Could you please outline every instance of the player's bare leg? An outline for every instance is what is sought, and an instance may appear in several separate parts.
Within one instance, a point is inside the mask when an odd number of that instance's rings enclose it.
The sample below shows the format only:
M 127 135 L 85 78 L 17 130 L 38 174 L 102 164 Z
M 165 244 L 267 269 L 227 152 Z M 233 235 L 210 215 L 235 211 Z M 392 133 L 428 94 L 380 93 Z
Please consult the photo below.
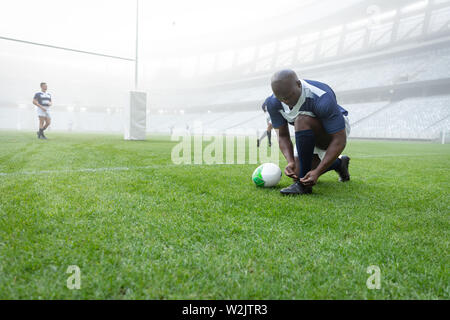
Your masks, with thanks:
M 267 129 L 264 132 L 258 140 L 257 138 L 257 147 L 259 147 L 261 142 L 266 136 L 268 137 L 269 147 L 271 147 L 271 136 L 272 126 L 269 122 Z
M 267 131 L 264 131 L 262 135 L 257 139 L 257 147 L 259 148 L 261 141 L 266 137 L 267 133 Z
M 43 128 L 45 130 L 48 128 L 51 123 L 51 118 L 47 118 L 49 117 L 45 118 L 45 124 Z
M 307 116 L 302 116 L 304 121 L 301 122 L 301 125 L 306 124 L 306 126 L 299 126 L 302 127 L 310 127 L 316 137 L 316 142 L 315 146 L 323 150 L 327 150 L 331 141 L 331 135 L 326 132 L 323 127 L 320 121 L 314 118 Z M 328 171 L 334 170 L 338 173 L 339 177 L 339 181 L 345 182 L 350 180 L 350 175 L 348 170 L 350 159 L 347 155 L 343 155 L 335 161 L 328 169 Z M 321 160 L 315 153 L 312 162 L 311 170 L 316 169 Z
M 42 137 L 43 132 L 44 128 L 43 130 L 45 123 L 45 117 L 43 117 L 39 116 L 39 131 L 37 133 L 38 139 L 41 139 Z
M 42 128 L 41 132 L 41 136 L 43 139 L 47 139 L 44 134 L 44 131 L 48 128 L 51 123 L 51 118 L 47 117 L 44 118 L 45 122 L 44 126 Z
M 321 160 L 320 159 L 318 155 L 316 154 L 313 155 L 312 166 L 312 170 L 316 169 L 320 163 Z
M 270 148 L 272 146 L 271 139 L 271 133 L 273 128 L 271 123 L 269 123 L 267 129 L 267 133 L 269 145 Z
M 317 154 L 315 154 L 313 155 L 312 164 L 312 170 L 316 169 L 320 163 L 321 160 Z M 295 156 L 296 168 L 296 173 L 298 177 L 300 173 L 300 161 L 298 157 L 299 156 Z

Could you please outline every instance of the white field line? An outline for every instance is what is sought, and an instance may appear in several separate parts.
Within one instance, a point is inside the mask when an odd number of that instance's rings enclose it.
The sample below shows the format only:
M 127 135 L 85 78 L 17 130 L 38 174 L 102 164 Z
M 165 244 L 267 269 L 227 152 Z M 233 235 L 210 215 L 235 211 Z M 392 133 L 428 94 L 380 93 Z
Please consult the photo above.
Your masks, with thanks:
M 354 156 L 350 156 L 351 159 L 375 158 L 394 157 L 411 157 L 430 156 L 437 156 L 442 155 L 440 156 L 444 156 L 447 154 L 441 153 L 422 153 L 410 154 L 406 153 L 404 154 L 390 154 L 364 155 L 365 154 Z
M 25 171 L 20 171 L 4 173 L 0 172 L 0 177 L 5 176 L 30 175 L 50 174 L 75 173 L 88 173 L 124 171 L 150 169 L 155 169 L 159 168 L 187 166 L 191 167 L 200 166 L 195 164 L 183 164 L 179 165 L 175 164 L 165 164 L 161 165 L 138 166 L 134 167 L 114 167 L 92 168 L 69 169 L 53 170 Z M 351 159 L 367 159 L 374 158 L 397 157 L 416 157 L 429 156 L 446 155 L 441 153 L 426 153 L 424 154 L 389 154 L 369 155 L 365 155 L 351 156 Z M 220 164 L 221 166 L 226 165 L 234 165 L 232 164 Z
M 67 169 L 55 170 L 50 170 L 28 171 L 21 171 L 6 173 L 1 173 L 0 171 L 0 176 L 23 175 L 34 175 L 42 174 L 65 173 L 75 173 L 80 172 L 78 173 L 90 172 L 94 173 L 98 172 L 119 171 L 124 171 L 144 169 L 160 168 L 165 167 L 172 166 L 176 166 L 173 164 L 169 164 L 167 165 L 154 165 L 148 166 L 126 167 L 115 167 L 93 168 Z

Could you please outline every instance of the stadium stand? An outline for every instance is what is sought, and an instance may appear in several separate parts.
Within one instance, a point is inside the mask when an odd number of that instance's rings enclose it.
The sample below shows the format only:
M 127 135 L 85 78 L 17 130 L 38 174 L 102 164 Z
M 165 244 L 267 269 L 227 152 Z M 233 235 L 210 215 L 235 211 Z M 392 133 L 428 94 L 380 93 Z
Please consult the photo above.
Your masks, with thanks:
M 352 128 L 350 137 L 359 138 L 380 138 L 385 139 L 389 138 L 406 139 L 434 139 L 440 136 L 442 130 L 448 128 L 450 121 L 450 96 L 435 96 L 433 97 L 411 98 L 395 102 L 383 102 L 363 103 L 343 105 L 349 112 L 349 118 Z M 236 134 L 260 131 L 264 130 L 265 118 L 264 114 L 258 110 L 248 112 L 220 113 L 195 113 L 178 117 L 159 115 L 150 116 L 150 125 L 157 133 L 170 133 L 171 127 L 179 130 L 189 126 L 191 134 L 196 122 L 201 125 L 204 133 L 221 133 Z
M 269 56 L 265 55 L 260 59 L 257 55 L 246 64 L 239 66 L 220 77 L 216 74 L 212 77 L 204 76 L 206 88 L 184 96 L 183 104 L 189 112 L 194 112 L 196 121 L 208 122 L 202 110 L 225 111 L 229 109 L 233 112 L 219 121 L 214 122 L 214 129 L 222 132 L 241 129 L 263 130 L 265 126 L 265 118 L 259 108 L 264 98 L 270 94 L 269 80 L 272 72 L 281 67 L 294 68 L 302 78 L 318 80 L 327 83 L 336 91 L 339 103 L 349 111 L 349 118 L 352 125 L 351 137 L 358 138 L 422 139 L 429 140 L 439 139 L 443 132 L 449 131 L 450 99 L 450 1 L 430 1 L 416 12 L 406 13 L 405 2 L 399 2 L 395 12 L 390 20 L 371 28 L 364 26 L 359 30 L 349 31 L 333 38 L 316 38 L 312 43 L 319 43 L 310 60 L 288 58 L 305 55 L 309 45 L 297 45 L 292 54 L 282 49 L 283 45 L 276 47 Z M 350 48 L 347 41 L 358 33 L 362 36 L 354 41 L 355 48 Z M 283 37 L 292 38 L 292 33 Z M 348 49 L 338 49 L 333 47 L 343 47 Z M 283 38 L 277 44 L 283 43 Z
M 355 123 L 352 127 L 352 132 L 351 136 L 355 137 L 374 138 L 391 138 L 393 137 L 403 139 L 432 139 L 438 137 L 442 129 L 449 124 L 450 112 L 450 96 L 434 96 L 436 97 L 413 98 L 407 99 L 394 103 L 388 105 L 380 109 L 371 116 L 363 119 Z
M 362 120 L 369 117 L 379 110 L 389 105 L 389 102 L 376 102 L 372 103 L 366 103 L 350 104 L 343 106 L 349 113 L 349 119 L 352 126 L 358 123 Z

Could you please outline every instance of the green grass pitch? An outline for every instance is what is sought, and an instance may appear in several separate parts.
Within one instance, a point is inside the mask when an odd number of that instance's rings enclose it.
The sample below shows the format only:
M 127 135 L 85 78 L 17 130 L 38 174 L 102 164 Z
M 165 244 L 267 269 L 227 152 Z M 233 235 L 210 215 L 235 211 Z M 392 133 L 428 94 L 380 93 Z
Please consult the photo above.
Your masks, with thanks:
M 0 136 L 0 299 L 449 299 L 450 147 L 446 145 L 406 142 L 350 141 L 345 153 L 351 156 L 351 182 L 338 183 L 336 173 L 330 172 L 323 176 L 310 196 L 287 198 L 280 196 L 279 188 L 290 185 L 290 180 L 284 176 L 278 188 L 260 189 L 252 185 L 251 174 L 257 165 L 172 165 L 170 156 L 174 143 L 163 137 L 150 137 L 147 141 L 127 142 L 118 135 L 48 133 L 49 141 L 37 141 L 35 133 L 1 131 Z M 71 290 L 66 287 L 68 265 L 78 265 L 81 271 L 81 290 Z M 380 266 L 382 287 L 378 290 L 368 290 L 366 268 L 372 265 Z

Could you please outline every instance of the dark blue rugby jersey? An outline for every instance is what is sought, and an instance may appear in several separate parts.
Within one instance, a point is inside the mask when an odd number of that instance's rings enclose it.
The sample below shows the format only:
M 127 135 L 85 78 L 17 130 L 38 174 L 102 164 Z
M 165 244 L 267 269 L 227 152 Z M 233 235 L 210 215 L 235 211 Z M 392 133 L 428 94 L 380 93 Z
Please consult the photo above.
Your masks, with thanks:
M 301 80 L 302 86 L 302 94 L 296 106 L 291 110 L 284 104 L 283 104 L 273 95 L 266 99 L 267 109 L 271 118 L 273 127 L 278 128 L 287 123 L 293 125 L 295 118 L 300 114 L 308 115 L 320 119 L 327 133 L 332 134 L 345 129 L 345 121 L 343 115 L 347 116 L 348 112 L 343 108 L 337 104 L 336 96 L 333 90 L 327 85 L 318 81 L 308 80 Z
M 34 99 L 36 99 L 41 106 L 49 106 L 50 102 L 52 101 L 51 96 L 49 93 L 45 92 L 39 92 L 34 95 Z
M 267 110 L 267 103 L 270 98 L 269 96 L 268 99 L 267 97 L 261 107 L 264 112 L 268 111 Z

